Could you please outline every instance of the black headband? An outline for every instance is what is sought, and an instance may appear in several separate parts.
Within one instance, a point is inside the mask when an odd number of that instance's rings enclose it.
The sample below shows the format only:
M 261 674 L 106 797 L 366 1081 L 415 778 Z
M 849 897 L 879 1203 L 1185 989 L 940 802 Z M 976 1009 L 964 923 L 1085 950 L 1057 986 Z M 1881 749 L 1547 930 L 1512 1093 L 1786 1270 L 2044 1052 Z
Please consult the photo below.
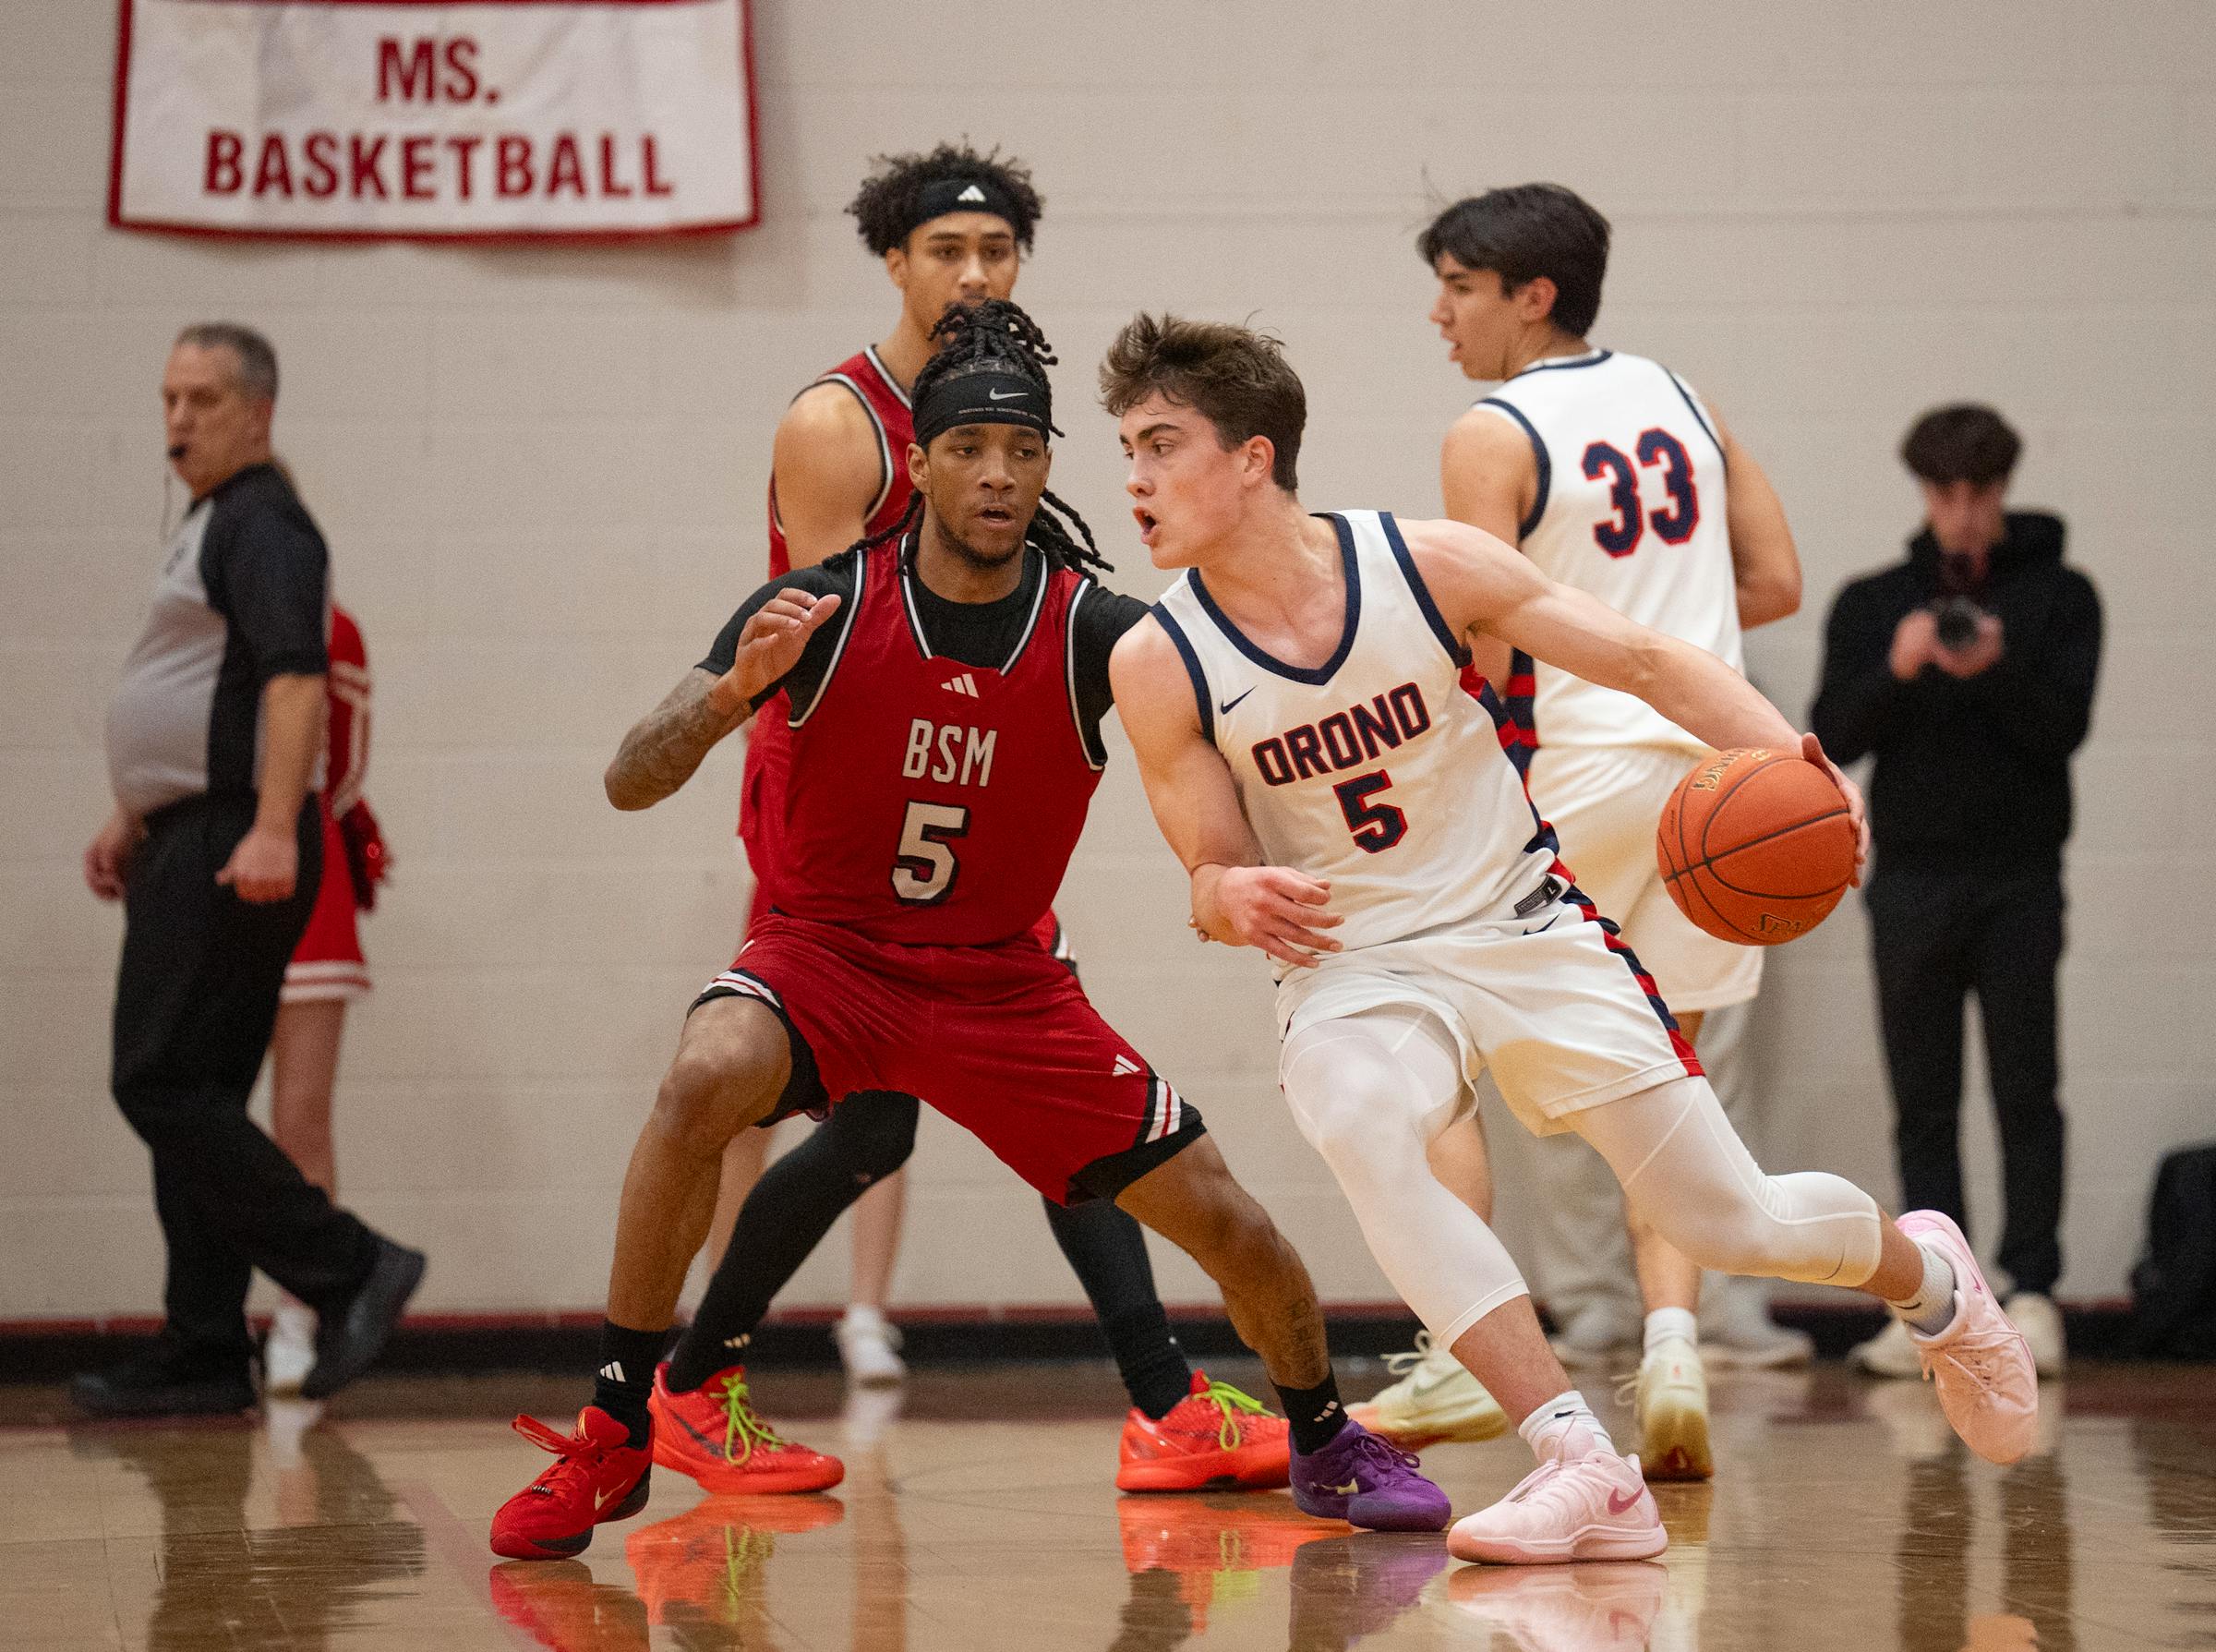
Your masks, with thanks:
M 934 218 L 960 211 L 979 211 L 1000 217 L 1014 230 L 1021 222 L 1014 201 L 996 183 L 988 178 L 938 178 L 922 186 L 918 192 L 911 219 L 899 232 L 902 242 L 918 227 Z
M 1012 424 L 1030 428 L 1044 438 L 1054 432 L 1051 421 L 1051 398 L 1035 380 L 1016 372 L 987 367 L 945 378 L 931 385 L 913 409 L 914 440 L 926 449 L 937 436 L 957 426 L 975 424 Z

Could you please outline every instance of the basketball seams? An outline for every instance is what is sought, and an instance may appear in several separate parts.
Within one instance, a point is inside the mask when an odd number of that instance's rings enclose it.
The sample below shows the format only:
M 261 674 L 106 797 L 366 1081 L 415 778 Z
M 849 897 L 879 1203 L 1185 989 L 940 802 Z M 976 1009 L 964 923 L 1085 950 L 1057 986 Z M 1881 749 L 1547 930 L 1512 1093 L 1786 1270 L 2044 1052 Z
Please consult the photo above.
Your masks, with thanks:
M 1829 914 L 1843 896 L 1844 888 L 1788 895 L 1746 887 L 1726 874 L 1726 866 L 1748 851 L 1846 816 L 1849 811 L 1835 787 L 1823 808 L 1714 854 L 1709 849 L 1715 820 L 1747 782 L 1785 762 L 1804 762 L 1798 754 L 1771 749 L 1759 762 L 1740 765 L 1749 753 L 1735 754 L 1716 789 L 1701 797 L 1702 812 L 1697 823 L 1685 819 L 1692 800 L 1687 784 L 1704 769 L 1696 766 L 1674 790 L 1659 824 L 1662 848 L 1675 847 L 1674 864 L 1661 867 L 1666 886 L 1688 920 L 1719 936 L 1750 945 L 1771 945 L 1783 937 L 1740 923 L 1724 903 L 1758 902 L 1771 908 L 1802 909 L 1823 903 L 1795 933 L 1806 933 Z M 1762 917 L 1800 922 L 1800 910 L 1771 910 Z M 1759 816 L 1765 805 L 1759 800 L 1752 805 Z
M 1731 892 L 1760 899 L 1796 900 L 1818 898 L 1831 890 L 1800 892 L 1753 889 L 1733 883 L 1724 874 L 1725 865 L 1744 852 L 1847 816 L 1847 811 L 1843 807 L 1831 813 L 1789 826 L 1750 840 L 1728 851 L 1721 858 L 1704 861 L 1702 864 L 1716 874 L 1719 884 Z
M 1707 806 L 1701 819 L 1697 858 L 1704 864 L 1711 859 L 1707 840 L 1710 828 L 1729 798 L 1752 779 L 1766 771 L 1783 757 L 1783 754 L 1772 751 L 1757 762 L 1750 764 L 1736 776 L 1728 774 L 1707 801 Z

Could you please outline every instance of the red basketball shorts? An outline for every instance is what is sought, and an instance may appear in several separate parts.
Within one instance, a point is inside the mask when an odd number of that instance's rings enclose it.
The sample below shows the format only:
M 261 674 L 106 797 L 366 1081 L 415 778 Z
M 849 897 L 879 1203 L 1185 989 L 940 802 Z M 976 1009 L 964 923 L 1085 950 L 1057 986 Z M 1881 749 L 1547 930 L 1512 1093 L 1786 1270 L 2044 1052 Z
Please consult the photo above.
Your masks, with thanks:
M 359 938 L 354 884 L 348 869 L 343 836 L 327 808 L 322 811 L 323 864 L 316 899 L 301 940 L 286 969 L 280 998 L 283 1003 L 352 999 L 369 992 L 371 984 Z
M 778 1013 L 794 1043 L 796 1084 L 789 1086 L 780 1114 L 827 1106 L 856 1091 L 890 1091 L 915 1095 L 974 1135 L 1030 1185 L 1059 1203 L 1111 1197 L 1205 1133 L 1201 1117 L 1092 1007 L 1068 968 L 1034 934 L 994 946 L 894 946 L 856 936 L 845 929 L 771 912 L 759 919 L 732 967 L 712 982 L 696 1003 L 729 995 L 751 996 Z

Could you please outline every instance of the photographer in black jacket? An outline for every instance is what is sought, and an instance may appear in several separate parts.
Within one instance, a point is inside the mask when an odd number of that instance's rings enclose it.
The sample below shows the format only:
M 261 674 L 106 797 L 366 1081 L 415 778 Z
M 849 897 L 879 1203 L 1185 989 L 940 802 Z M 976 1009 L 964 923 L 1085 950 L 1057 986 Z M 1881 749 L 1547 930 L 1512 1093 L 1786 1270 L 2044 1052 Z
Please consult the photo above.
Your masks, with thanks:
M 2061 852 L 2073 821 L 2068 760 L 2087 732 L 2101 646 L 2102 611 L 2092 583 L 2063 563 L 2064 523 L 2050 513 L 2005 511 L 2005 497 L 2021 441 L 1993 409 L 1957 404 L 1925 414 L 1907 435 L 1901 456 L 1921 485 L 1928 517 L 1903 562 L 1847 585 L 1833 606 L 1813 726 L 1837 762 L 1875 755 L 1869 797 L 1876 863 L 1866 894 L 1896 1121 L 1896 1151 L 1905 1205 L 1943 1210 L 1967 1227 L 1958 1140 L 1965 994 L 1978 995 L 2002 1151 L 2005 1217 L 1997 1260 L 2015 1291 L 2005 1305 L 2047 1375 L 2063 1361 L 2062 1326 L 2050 1294 L 2060 1272 L 2065 1128 L 2058 1103 L 2056 976 L 2064 941 Z M 1855 1363 L 1882 1375 L 1918 1376 L 1918 1360 L 1906 1336 L 1887 1332 L 1854 1351 Z

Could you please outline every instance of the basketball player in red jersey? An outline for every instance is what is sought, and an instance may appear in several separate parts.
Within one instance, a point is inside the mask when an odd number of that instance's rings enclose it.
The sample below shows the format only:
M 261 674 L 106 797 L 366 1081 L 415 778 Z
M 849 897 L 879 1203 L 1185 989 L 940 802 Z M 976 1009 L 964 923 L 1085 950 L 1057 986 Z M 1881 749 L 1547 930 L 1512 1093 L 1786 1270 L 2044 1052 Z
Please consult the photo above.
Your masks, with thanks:
M 595 1396 L 567 1439 L 526 1417 L 517 1427 L 559 1459 L 494 1518 L 495 1551 L 525 1560 L 579 1553 L 597 1523 L 643 1509 L 660 1433 L 741 1428 L 739 1375 L 681 1399 L 653 1375 L 687 1265 L 705 1235 L 720 1154 L 733 1133 L 767 1119 L 880 1089 L 925 1096 L 1055 1203 L 1111 1200 L 1185 1249 L 1217 1281 L 1238 1332 L 1261 1357 L 1288 1413 L 1293 1498 L 1306 1513 L 1381 1529 L 1439 1529 L 1448 1503 L 1408 1457 L 1344 1417 L 1307 1271 L 1267 1216 L 1231 1176 L 1198 1115 L 1101 1019 L 1037 933 L 1082 827 L 1102 766 L 1108 653 L 1146 609 L 1099 588 L 1079 570 L 1098 558 L 1047 512 L 1051 409 L 1043 338 L 1014 305 L 991 300 L 941 319 L 945 346 L 918 377 L 909 470 L 919 492 L 904 520 L 829 563 L 772 582 L 739 609 L 708 657 L 626 739 L 606 778 L 611 802 L 642 809 L 678 790 L 715 743 L 777 697 L 793 732 L 774 909 L 696 1002 L 625 1179 Z M 808 1454 L 767 1434 L 747 1444 L 806 1475 Z
M 913 432 L 909 388 L 939 347 L 933 329 L 949 307 L 1007 298 L 1043 207 L 1026 169 L 1017 161 L 944 144 L 929 153 L 885 157 L 849 204 L 865 247 L 881 259 L 902 300 L 898 323 L 884 340 L 845 360 L 795 399 L 779 428 L 769 494 L 771 577 L 813 565 L 904 518 L 914 497 L 906 458 Z M 741 1131 L 727 1150 L 711 1247 L 717 1266 L 689 1332 L 671 1357 L 668 1386 L 676 1396 L 695 1393 L 734 1366 L 775 1297 L 849 1205 L 856 1203 L 854 1296 L 837 1339 L 851 1377 L 896 1381 L 902 1371 L 880 1311 L 899 1233 L 901 1170 L 912 1149 L 921 1104 L 914 1096 L 875 1091 L 847 1098 L 830 1119 L 765 1174 L 768 1130 Z M 1093 1307 L 1132 1402 L 1119 1441 L 1119 1489 L 1194 1490 L 1219 1484 L 1283 1485 L 1289 1449 L 1286 1424 L 1237 1389 L 1194 1371 L 1171 1333 L 1138 1224 L 1108 1200 L 1069 1207 L 1044 1200 L 1049 1225 Z M 782 798 L 792 738 L 780 718 L 752 727 L 741 829 L 757 881 L 750 928 L 768 912 L 779 871 Z M 664 1461 L 719 1490 L 761 1492 L 806 1489 L 750 1442 L 762 1427 L 741 1393 L 725 1393 L 736 1420 L 698 1441 L 680 1430 L 663 1440 Z M 1068 961 L 1051 911 L 1042 919 L 1042 939 Z

